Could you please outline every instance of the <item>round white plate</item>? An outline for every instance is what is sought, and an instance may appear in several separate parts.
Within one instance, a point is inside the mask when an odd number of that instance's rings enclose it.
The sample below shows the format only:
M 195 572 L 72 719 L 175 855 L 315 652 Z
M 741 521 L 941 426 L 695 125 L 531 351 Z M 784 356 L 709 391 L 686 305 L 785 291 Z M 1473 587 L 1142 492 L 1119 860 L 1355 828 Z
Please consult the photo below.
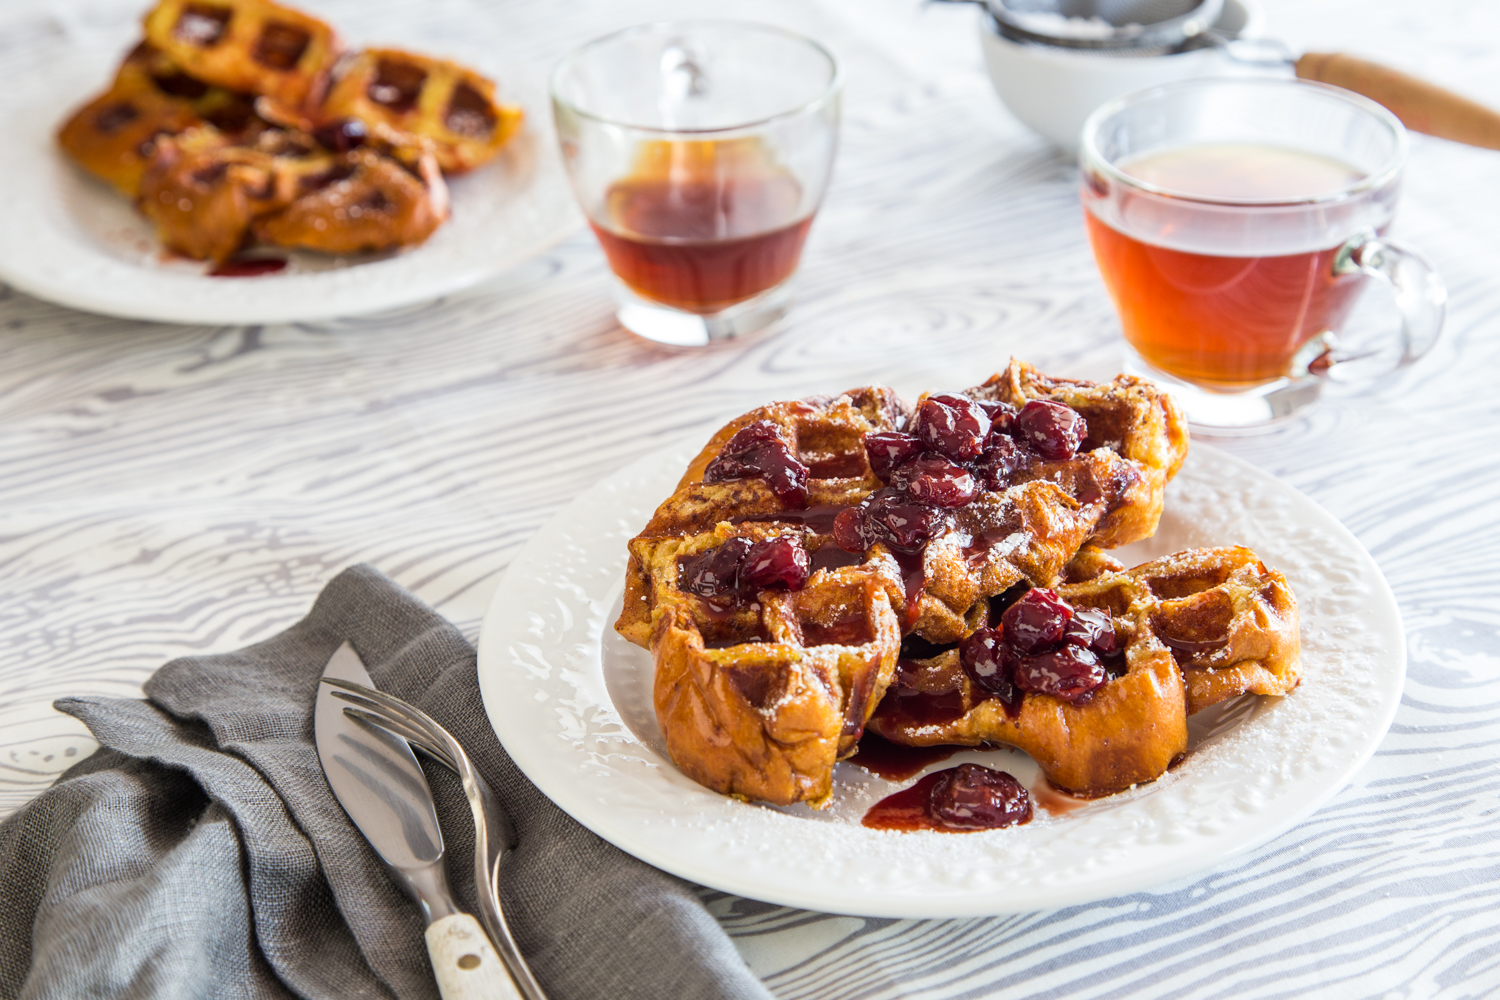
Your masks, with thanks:
M 54 132 L 69 113 L 106 86 L 136 30 L 95 32 L 47 31 L 47 20 L 7 26 L 12 36 L 32 29 L 32 37 L 5 50 L 10 61 L 0 99 L 0 178 L 0 280 L 34 296 L 87 311 L 130 318 L 174 322 L 238 324 L 307 321 L 369 313 L 430 300 L 477 283 L 550 247 L 582 224 L 557 153 L 545 85 L 520 71 L 500 74 L 501 98 L 524 107 L 525 126 L 496 159 L 467 175 L 451 179 L 452 216 L 426 243 L 400 253 L 339 258 L 304 252 L 291 253 L 286 271 L 250 278 L 206 277 L 204 264 L 165 256 L 151 226 L 124 197 L 72 164 L 55 144 Z
M 616 473 L 560 511 L 513 562 L 492 600 L 479 637 L 479 682 L 490 721 L 517 765 L 557 804 L 600 836 L 657 867 L 722 891 L 812 910 L 889 917 L 954 917 L 1030 911 L 1105 899 L 1202 871 L 1291 827 L 1334 794 L 1371 755 L 1395 715 L 1405 676 L 1405 643 L 1395 600 L 1376 565 L 1355 538 L 1321 507 L 1277 479 L 1216 449 L 1198 443 L 1170 489 L 1157 536 L 1117 552 L 1129 565 L 1187 547 L 1246 544 L 1287 576 L 1299 601 L 1304 681 L 1288 698 L 1245 698 L 1194 717 L 1191 749 L 1184 763 L 1151 784 L 1053 816 L 1041 808 L 1028 826 L 970 834 L 876 831 L 859 825 L 868 805 L 917 779 L 893 784 L 849 764 L 837 765 L 835 801 L 826 811 L 747 804 L 707 791 L 679 773 L 667 758 L 652 710 L 650 655 L 620 639 L 611 629 L 621 603 L 627 543 L 671 490 L 697 446 L 663 449 Z M 971 759 L 1010 771 L 1028 786 L 1036 780 L 1036 766 L 1018 750 L 968 751 L 929 770 Z

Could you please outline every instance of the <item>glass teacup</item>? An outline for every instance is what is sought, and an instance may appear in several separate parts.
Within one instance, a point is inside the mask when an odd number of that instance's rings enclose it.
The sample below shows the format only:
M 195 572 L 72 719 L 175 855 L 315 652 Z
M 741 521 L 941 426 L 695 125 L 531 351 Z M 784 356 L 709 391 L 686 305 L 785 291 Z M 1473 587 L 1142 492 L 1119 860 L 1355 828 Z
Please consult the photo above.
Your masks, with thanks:
M 1183 82 L 1129 95 L 1098 108 L 1085 125 L 1080 152 L 1085 220 L 1099 267 L 1121 318 L 1129 367 L 1166 385 L 1198 428 L 1222 433 L 1253 429 L 1296 415 L 1316 400 L 1326 380 L 1363 381 L 1412 362 L 1432 346 L 1442 326 L 1446 296 L 1441 280 L 1423 257 L 1384 238 L 1394 213 L 1407 146 L 1406 130 L 1388 110 L 1351 92 L 1301 81 L 1229 78 Z M 1393 289 L 1400 329 L 1346 329 L 1346 321 L 1374 277 Z
M 776 27 L 735 21 L 704 20 L 660 23 L 625 30 L 588 43 L 565 58 L 552 76 L 553 105 L 564 158 L 573 187 L 618 281 L 619 319 L 627 329 L 654 341 L 681 346 L 701 345 L 762 330 L 783 316 L 790 302 L 789 284 L 831 171 L 837 140 L 841 86 L 835 59 L 817 43 Z

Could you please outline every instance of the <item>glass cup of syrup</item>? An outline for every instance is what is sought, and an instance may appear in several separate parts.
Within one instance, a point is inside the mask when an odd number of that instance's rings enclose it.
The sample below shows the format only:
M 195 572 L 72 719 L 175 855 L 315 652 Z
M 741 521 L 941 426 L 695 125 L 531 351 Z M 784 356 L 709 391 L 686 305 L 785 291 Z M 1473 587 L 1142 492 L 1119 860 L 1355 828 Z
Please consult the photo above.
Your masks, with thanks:
M 627 329 L 652 341 L 675 346 L 700 346 L 761 331 L 784 317 L 790 303 L 789 284 L 829 178 L 836 148 L 840 107 L 840 77 L 835 59 L 817 43 L 777 27 L 729 20 L 696 20 L 653 24 L 625 30 L 591 41 L 564 58 L 553 73 L 551 90 L 556 124 L 570 181 L 617 280 L 618 318 Z
M 1280 79 L 1228 78 L 1182 82 L 1132 94 L 1098 108 L 1083 128 L 1080 156 L 1086 226 L 1102 276 L 1122 321 L 1129 369 L 1160 382 L 1174 395 L 1196 428 L 1212 433 L 1252 432 L 1295 416 L 1314 403 L 1327 382 L 1364 382 L 1410 363 L 1431 348 L 1442 326 L 1447 296 L 1440 277 L 1420 255 L 1385 238 L 1394 214 L 1408 141 L 1403 126 L 1386 108 L 1355 94 L 1319 84 Z M 1393 323 L 1366 322 L 1373 310 L 1361 309 L 1357 322 L 1348 322 L 1364 292 L 1383 284 L 1394 294 Z

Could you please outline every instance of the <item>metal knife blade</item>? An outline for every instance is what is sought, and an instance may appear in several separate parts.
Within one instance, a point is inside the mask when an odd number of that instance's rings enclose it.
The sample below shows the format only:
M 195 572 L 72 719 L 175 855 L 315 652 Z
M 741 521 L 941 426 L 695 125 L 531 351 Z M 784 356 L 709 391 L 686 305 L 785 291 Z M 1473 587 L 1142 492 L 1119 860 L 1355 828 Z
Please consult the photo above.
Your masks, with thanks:
M 428 924 L 457 911 L 448 887 L 443 859 L 444 845 L 429 787 L 407 741 L 344 714 L 347 703 L 332 696 L 332 688 L 320 684 L 314 710 L 315 745 L 323 769 L 335 796 L 352 821 L 422 909 Z M 332 655 L 323 675 L 375 687 L 363 664 L 347 641 Z

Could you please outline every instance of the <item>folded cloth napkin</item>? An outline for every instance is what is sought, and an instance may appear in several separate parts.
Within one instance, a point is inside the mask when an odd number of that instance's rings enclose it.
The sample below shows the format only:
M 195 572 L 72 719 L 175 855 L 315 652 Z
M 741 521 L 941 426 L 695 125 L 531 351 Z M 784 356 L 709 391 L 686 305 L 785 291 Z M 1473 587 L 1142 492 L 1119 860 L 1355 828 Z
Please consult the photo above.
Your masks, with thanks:
M 419 917 L 335 800 L 321 772 L 313 742 L 312 707 L 323 666 L 341 642 L 350 639 L 379 687 L 421 706 L 459 739 L 516 825 L 520 845 L 501 867 L 501 899 L 520 947 L 552 1000 L 770 1000 L 689 884 L 633 859 L 586 830 L 545 798 L 518 770 L 491 731 L 478 694 L 475 651 L 453 626 L 372 567 L 357 565 L 330 582 L 307 618 L 275 638 L 232 654 L 181 658 L 162 667 L 144 686 L 148 701 L 73 697 L 56 706 L 87 724 L 102 747 L 0 827 L 0 998 L 154 997 L 311 998 L 336 997 L 437 998 Z M 456 779 L 440 767 L 427 767 L 461 905 L 476 913 L 471 870 L 473 835 L 468 807 Z

